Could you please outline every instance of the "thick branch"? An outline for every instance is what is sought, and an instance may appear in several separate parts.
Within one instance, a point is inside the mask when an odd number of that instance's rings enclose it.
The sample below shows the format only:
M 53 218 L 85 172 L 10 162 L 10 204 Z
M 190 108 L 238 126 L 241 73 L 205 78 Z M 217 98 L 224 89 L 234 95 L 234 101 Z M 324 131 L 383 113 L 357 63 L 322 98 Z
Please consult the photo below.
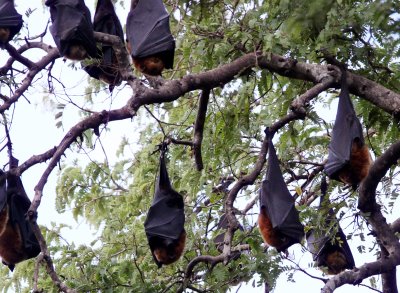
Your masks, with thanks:
M 133 77 L 130 65 L 130 61 L 129 56 L 123 41 L 118 36 L 112 35 L 107 34 L 99 32 L 94 32 L 94 36 L 96 41 L 112 45 L 117 59 L 119 70 L 123 80 L 127 80 Z
M 395 236 L 393 231 L 386 221 L 380 210 L 380 206 L 376 201 L 376 188 L 380 181 L 392 165 L 397 164 L 397 161 L 400 157 L 400 140 L 390 147 L 378 158 L 375 161 L 371 167 L 367 176 L 360 186 L 358 207 L 363 213 L 372 227 L 377 236 L 390 255 L 396 251 L 400 254 L 400 245 L 397 237 Z
M 363 280 L 371 276 L 379 274 L 386 273 L 392 270 L 396 266 L 400 265 L 400 253 L 396 253 L 387 258 L 383 258 L 374 262 L 364 264 L 358 270 L 345 271 L 329 279 L 323 288 L 322 287 L 321 293 L 331 293 L 337 288 L 345 284 L 359 284 Z
M 80 122 L 70 129 L 70 131 L 66 134 L 61 142 L 57 147 L 46 169 L 42 175 L 38 183 L 35 188 L 35 194 L 29 211 L 36 212 L 39 206 L 41 201 L 42 193 L 44 187 L 50 174 L 59 161 L 61 157 L 73 142 L 85 131 L 89 129 L 96 129 L 99 125 L 108 123 L 110 121 L 120 120 L 132 117 L 131 116 L 129 109 L 125 108 L 125 107 L 118 110 L 113 110 L 108 112 L 104 111 L 100 113 L 96 113 Z
M 394 221 L 391 225 L 391 230 L 392 228 L 393 232 L 398 233 L 400 233 L 400 218 L 398 218 L 398 219 Z
M 381 156 L 377 158 L 371 167 L 367 176 L 361 184 L 359 192 L 359 201 L 358 206 L 372 227 L 374 232 L 382 246 L 382 249 L 386 250 L 387 255 L 382 255 L 382 258 L 375 262 L 365 264 L 356 271 L 346 271 L 330 279 L 322 290 L 323 293 L 333 292 L 333 290 L 345 284 L 358 284 L 364 279 L 373 275 L 391 273 L 396 266 L 400 265 L 400 245 L 398 240 L 391 228 L 387 223 L 380 210 L 380 206 L 377 204 L 375 196 L 377 185 L 390 167 L 395 164 L 400 156 L 400 142 L 396 142 Z
M 29 69 L 31 70 L 32 69 L 36 66 L 34 62 L 33 62 L 27 58 L 21 55 L 14 47 L 7 43 L 5 46 L 6 51 L 7 50 L 11 57 L 18 61 L 24 65 Z
M 67 293 L 77 293 L 77 291 L 69 288 L 60 280 L 56 272 L 55 271 L 53 263 L 48 251 L 46 242 L 44 238 L 36 221 L 36 216 L 35 218 L 36 213 L 28 213 L 32 229 L 40 245 L 41 251 L 41 255 L 40 253 L 39 258 L 43 258 L 46 264 L 46 268 L 47 272 L 56 286 L 57 286 L 60 291 Z
M 37 73 L 38 73 L 42 70 L 55 59 L 59 57 L 59 53 L 57 49 L 53 47 L 53 49 L 49 50 L 51 51 L 39 61 L 32 68 L 28 73 L 26 77 L 24 78 L 19 87 L 9 99 L 4 102 L 5 103 L 0 106 L 0 113 L 4 113 L 4 111 L 8 110 L 10 106 L 18 100 L 28 88 L 31 84 L 33 80 Z
M 393 267 L 392 269 L 387 272 L 382 274 L 382 283 L 383 293 L 398 293 L 397 285 L 396 268 L 397 267 Z M 385 258 L 389 256 L 388 252 L 387 251 L 384 246 L 380 244 L 381 250 L 380 258 Z

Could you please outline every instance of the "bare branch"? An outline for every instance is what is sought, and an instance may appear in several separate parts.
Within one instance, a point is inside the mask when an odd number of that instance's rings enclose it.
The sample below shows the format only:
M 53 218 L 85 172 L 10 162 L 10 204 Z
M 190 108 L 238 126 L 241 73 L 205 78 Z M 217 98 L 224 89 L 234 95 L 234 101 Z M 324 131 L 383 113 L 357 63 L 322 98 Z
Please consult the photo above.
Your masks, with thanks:
M 193 147 L 194 156 L 197 169 L 200 172 L 203 168 L 203 164 L 201 150 L 205 120 L 206 116 L 207 108 L 209 99 L 210 91 L 209 89 L 204 89 L 201 94 L 199 101 L 198 112 L 197 117 L 194 128 Z

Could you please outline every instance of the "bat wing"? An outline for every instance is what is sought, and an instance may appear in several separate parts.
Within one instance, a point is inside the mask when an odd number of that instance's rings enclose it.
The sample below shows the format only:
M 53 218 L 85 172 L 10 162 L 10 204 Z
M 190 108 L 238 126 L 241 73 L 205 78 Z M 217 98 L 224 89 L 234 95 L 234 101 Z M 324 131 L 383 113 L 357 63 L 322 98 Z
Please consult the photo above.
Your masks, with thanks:
M 346 236 L 342 230 L 340 226 L 338 227 L 338 231 L 336 235 L 336 238 L 340 238 L 339 243 L 336 244 L 341 251 L 345 256 L 347 260 L 348 266 L 345 268 L 350 269 L 351 269 L 355 267 L 355 262 L 349 245 L 347 241 Z
M 172 188 L 168 175 L 165 163 L 164 154 L 163 152 L 160 158 L 160 170 L 153 202 L 150 208 L 144 225 L 146 234 L 149 240 L 152 237 L 157 236 L 163 238 L 168 238 L 172 240 L 178 240 L 184 228 L 185 217 L 184 212 L 184 204 L 182 195 L 181 195 Z
M 28 197 L 24 189 L 22 182 L 19 177 L 9 174 L 7 180 L 7 191 L 9 198 L 10 215 L 10 219 L 14 225 L 18 225 L 20 229 L 21 236 L 23 240 L 24 247 L 24 251 L 29 259 L 37 256 L 40 252 L 40 246 L 33 232 L 29 222 L 26 218 L 26 214 L 31 204 L 31 202 Z
M 265 207 L 267 215 L 271 222 L 274 229 L 277 229 L 283 234 L 292 240 L 289 246 L 295 243 L 299 243 L 304 235 L 304 228 L 299 219 L 299 214 L 295 207 L 293 198 L 288 190 L 280 169 L 278 160 L 275 149 L 271 140 L 269 143 L 269 148 L 268 167 L 266 179 L 262 183 L 260 194 L 260 207 Z
M 364 142 L 361 123 L 357 117 L 352 103 L 350 99 L 349 92 L 345 77 L 342 80 L 342 85 L 336 117 L 332 133 L 331 141 L 328 148 L 328 160 L 325 166 L 325 171 L 328 176 L 333 179 L 337 179 L 336 173 L 349 162 L 350 158 L 351 150 L 354 139 L 358 138 L 363 144 Z M 343 73 L 341 74 L 345 76 L 347 74 Z
M 170 200 L 171 193 L 163 191 L 161 192 L 159 191 L 156 195 L 157 199 L 155 200 L 150 208 L 148 213 L 147 218 L 144 224 L 146 233 L 149 238 L 154 236 L 158 236 L 164 238 L 168 238 L 174 240 L 178 239 L 184 228 L 184 223 L 185 219 L 183 206 L 181 207 Z M 183 205 L 183 198 L 182 200 L 182 205 Z
M 115 12 L 114 6 L 111 0 L 99 0 L 97 3 L 96 10 L 93 23 L 94 31 L 105 33 L 118 36 L 123 40 L 124 36 L 122 26 Z
M 7 203 L 7 199 L 6 182 L 6 175 L 1 169 L 0 172 L 0 211 L 2 211 L 6 205 Z
M 48 0 L 44 3 L 50 7 L 50 12 L 52 23 L 50 31 L 61 55 L 65 54 L 70 44 L 74 42 L 80 42 L 85 48 L 90 57 L 97 57 L 97 49 L 93 31 L 93 26 L 91 20 L 91 15 L 83 0 Z
M 140 58 L 162 53 L 164 56 L 166 68 L 172 68 L 175 48 L 175 41 L 171 33 L 169 23 L 169 15 L 164 6 L 162 0 L 141 0 L 134 9 L 128 15 L 126 27 L 127 35 L 131 48 L 131 53 L 133 57 Z
M 322 251 L 324 247 L 329 240 L 329 236 L 323 235 L 316 230 L 312 229 L 312 230 L 308 231 L 306 235 L 306 237 L 308 249 L 312 255 L 313 256 L 313 260 L 316 261 L 320 258 Z
M 347 241 L 346 237 L 337 220 L 331 207 L 328 211 L 325 223 L 329 227 L 334 221 L 334 226 L 337 226 L 337 231 L 333 238 L 328 236 L 330 231 L 324 232 L 313 229 L 308 232 L 306 238 L 309 251 L 313 254 L 313 260 L 316 261 L 318 266 L 322 266 L 326 265 L 326 254 L 336 251 L 343 253 L 346 259 L 347 263 L 347 269 L 352 269 L 355 265 L 354 259 L 350 248 Z M 329 203 L 329 199 L 324 200 L 325 195 L 324 192 L 320 199 L 320 210 L 323 211 L 325 206 Z
M 95 31 L 118 36 L 122 42 L 124 38 L 122 26 L 115 12 L 114 6 L 111 0 L 100 0 L 97 2 L 96 11 L 94 17 L 93 27 Z M 120 84 L 120 77 L 117 70 L 113 69 L 118 66 L 115 62 L 116 60 L 114 51 L 112 46 L 103 44 L 101 49 L 98 53 L 97 58 L 101 60 L 101 64 L 88 65 L 83 68 L 91 77 L 98 79 L 102 74 L 109 75 L 110 80 L 115 80 L 114 84 Z
M 8 39 L 9 42 L 20 30 L 23 22 L 22 17 L 15 9 L 13 0 L 0 0 L 0 27 L 8 27 L 10 30 L 10 35 Z

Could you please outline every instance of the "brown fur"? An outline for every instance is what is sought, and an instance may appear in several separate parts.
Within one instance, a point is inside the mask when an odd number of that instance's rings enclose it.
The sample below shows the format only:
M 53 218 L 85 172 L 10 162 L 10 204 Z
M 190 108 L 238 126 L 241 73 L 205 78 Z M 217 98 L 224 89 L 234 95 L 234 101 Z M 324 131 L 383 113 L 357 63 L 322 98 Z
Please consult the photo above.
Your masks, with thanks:
M 161 246 L 154 249 L 153 253 L 158 262 L 162 264 L 167 265 L 172 263 L 178 260 L 182 254 L 185 246 L 186 238 L 186 233 L 187 232 L 183 231 L 180 236 L 178 240 L 173 245 L 173 251 L 171 251 L 164 245 Z
M 71 44 L 64 56 L 65 58 L 76 61 L 80 61 L 85 59 L 88 55 L 86 50 L 83 45 L 79 44 Z
M 338 251 L 334 251 L 326 255 L 326 259 L 327 273 L 330 274 L 335 275 L 345 270 L 348 264 L 346 258 L 344 254 Z
M 0 27 L 0 42 L 5 44 L 6 43 L 9 41 L 10 33 L 10 29 L 6 27 Z
M 3 231 L 0 235 L 0 254 L 3 263 L 10 267 L 11 270 L 13 270 L 15 264 L 25 260 L 27 256 L 24 251 L 23 246 L 23 242 L 18 224 L 14 226 L 10 220 L 9 222 L 8 206 L 1 212 L 1 220 L 5 220 L 6 224 Z
M 258 218 L 258 223 L 260 232 L 265 243 L 279 250 L 281 250 L 280 248 L 286 245 L 286 244 L 289 239 L 283 235 L 278 231 L 275 229 L 273 229 L 272 224 L 268 216 L 267 216 L 265 207 L 262 207 Z
M 148 56 L 150 57 L 139 58 L 135 58 L 133 59 L 134 65 L 141 73 L 153 76 L 157 76 L 161 74 L 165 67 L 165 65 L 163 61 L 160 57 L 154 56 Z
M 0 212 L 0 236 L 3 233 L 6 228 L 7 223 L 8 219 L 8 205 L 5 205 L 4 209 Z
M 372 162 L 369 152 L 368 147 L 364 144 L 363 146 L 357 138 L 353 142 L 351 151 L 350 162 L 339 171 L 338 176 L 343 183 L 348 184 L 355 187 L 367 176 L 370 166 Z

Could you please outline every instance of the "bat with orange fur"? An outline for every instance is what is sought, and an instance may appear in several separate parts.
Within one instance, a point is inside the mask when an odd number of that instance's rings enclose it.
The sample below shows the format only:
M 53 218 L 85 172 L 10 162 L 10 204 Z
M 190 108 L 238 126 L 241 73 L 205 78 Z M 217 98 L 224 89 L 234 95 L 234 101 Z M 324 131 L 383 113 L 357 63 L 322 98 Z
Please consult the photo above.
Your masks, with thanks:
M 164 142 L 161 147 L 160 162 L 160 171 L 152 204 L 148 212 L 144 225 L 147 238 L 154 260 L 158 267 L 170 264 L 178 260 L 183 253 L 186 239 L 186 233 L 184 227 L 185 218 L 184 209 L 184 201 L 182 195 L 175 191 L 171 185 L 166 167 L 165 160 L 166 145 Z
M 272 141 L 272 136 L 267 127 L 266 132 L 269 140 L 268 153 L 268 163 L 266 179 L 262 183 L 260 191 L 260 213 L 258 219 L 259 230 L 266 244 L 275 247 L 280 252 L 285 250 L 292 245 L 300 242 L 304 235 L 304 228 L 299 219 L 299 214 L 295 207 L 294 199 L 288 190 L 279 166 L 279 162 Z
M 144 74 L 155 76 L 160 75 L 165 68 L 172 68 L 173 64 L 175 45 L 175 41 L 171 33 L 169 23 L 169 15 L 165 8 L 162 0 L 141 0 L 135 5 L 131 5 L 131 10 L 128 15 L 126 28 L 127 38 L 127 49 L 132 58 L 135 67 Z
M 14 6 L 14 0 L 0 0 L 0 48 L 3 48 L 5 44 L 6 44 L 19 32 L 22 27 L 23 22 L 22 17 L 16 10 Z
M 83 1 L 85 0 L 46 0 L 44 4 L 50 8 L 50 13 L 52 24 L 50 27 L 50 32 L 59 51 L 61 56 L 71 60 L 81 61 L 89 57 L 96 57 L 97 51 L 90 11 Z
M 355 189 L 363 179 L 367 176 L 372 160 L 367 146 L 361 142 L 359 138 L 355 138 L 353 142 L 350 155 L 350 159 L 348 163 L 338 171 L 337 177 L 344 183 L 350 185 Z
M 31 203 L 24 189 L 20 178 L 14 175 L 1 172 L 0 177 L 1 186 L 0 191 L 0 254 L 3 264 L 7 265 L 12 272 L 16 264 L 23 261 L 37 256 L 40 252 L 40 246 L 31 228 L 30 224 L 26 218 L 26 214 L 29 208 Z
M 328 274 L 335 275 L 347 269 L 351 269 L 355 267 L 354 259 L 345 235 L 340 226 L 334 214 L 333 209 L 329 207 L 329 198 L 324 199 L 327 191 L 327 186 L 325 176 L 321 183 L 321 189 L 322 197 L 321 195 L 318 211 L 324 214 L 325 219 L 324 223 L 326 228 L 327 226 L 334 231 L 326 231 L 326 229 L 311 229 L 308 231 L 306 236 L 308 248 L 311 253 L 316 264 Z
M 116 54 L 112 46 L 108 44 L 102 44 L 101 49 L 98 50 L 97 63 L 90 64 L 85 66 L 84 69 L 91 77 L 98 79 L 110 85 L 109 88 L 111 92 L 115 86 L 121 83 L 122 79 Z M 94 17 L 93 28 L 94 26 L 94 31 L 108 34 L 118 36 L 123 43 L 124 37 L 122 26 L 117 15 L 112 0 L 98 0 Z
M 350 185 L 355 189 L 367 175 L 372 161 L 368 148 L 365 143 L 361 124 L 357 116 L 350 98 L 346 77 L 346 70 L 342 70 L 341 90 L 337 112 L 335 121 L 328 150 L 329 150 L 328 159 L 325 165 L 325 173 L 332 179 L 338 180 Z

